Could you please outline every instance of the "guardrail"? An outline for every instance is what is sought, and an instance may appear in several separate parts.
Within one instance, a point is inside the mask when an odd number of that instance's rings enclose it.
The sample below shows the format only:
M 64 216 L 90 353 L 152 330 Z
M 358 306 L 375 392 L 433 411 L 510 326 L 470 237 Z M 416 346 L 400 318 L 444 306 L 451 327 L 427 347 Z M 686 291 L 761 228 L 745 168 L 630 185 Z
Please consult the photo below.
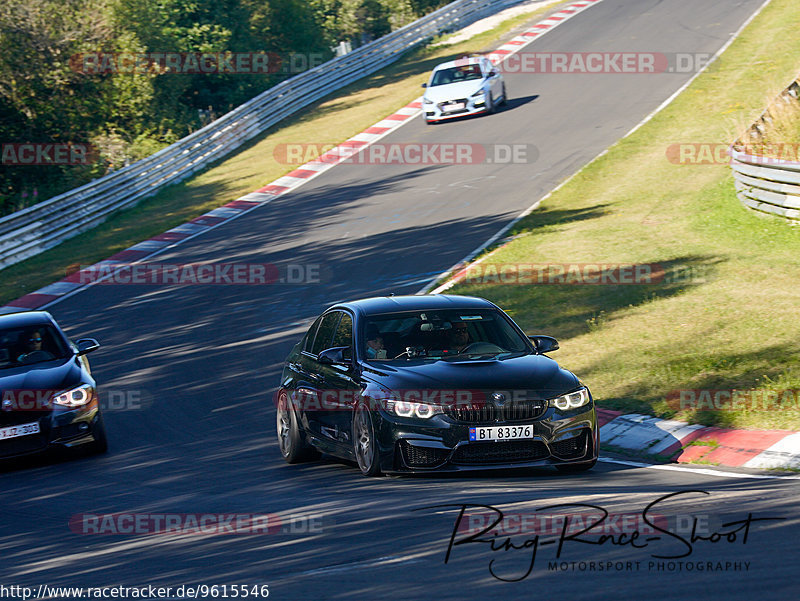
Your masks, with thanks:
M 781 216 L 791 220 L 800 221 L 800 162 L 778 159 L 749 152 L 748 149 L 757 148 L 762 144 L 764 134 L 774 119 L 780 103 L 793 104 L 800 102 L 800 77 L 784 90 L 776 100 L 750 128 L 746 134 L 734 142 L 730 150 L 735 189 L 740 202 L 752 209 Z
M 271 88 L 199 130 L 146 158 L 70 191 L 4 217 L 0 218 L 0 269 L 42 252 L 103 222 L 111 213 L 133 205 L 167 185 L 180 182 L 219 159 L 281 120 L 323 97 L 370 74 L 399 59 L 402 54 L 428 41 L 436 35 L 457 29 L 522 0 L 458 0 L 375 41 L 286 80 Z

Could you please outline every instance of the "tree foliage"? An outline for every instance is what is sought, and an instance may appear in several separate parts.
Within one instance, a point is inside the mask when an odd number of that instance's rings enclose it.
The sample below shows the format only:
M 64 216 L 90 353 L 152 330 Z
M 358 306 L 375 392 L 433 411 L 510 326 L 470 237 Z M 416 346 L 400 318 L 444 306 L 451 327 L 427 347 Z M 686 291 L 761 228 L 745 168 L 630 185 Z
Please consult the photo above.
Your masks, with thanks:
M 184 136 L 292 74 L 333 56 L 333 47 L 347 39 L 355 47 L 379 37 L 446 3 L 440 0 L 4 0 L 0 5 L 0 144 L 49 143 L 90 144 L 96 151 L 93 162 L 77 165 L 26 165 L 4 164 L 0 167 L 0 215 L 69 189 L 147 155 Z M 155 69 L 151 70 L 87 72 L 81 65 L 81 57 L 94 53 L 133 55 L 158 52 L 181 53 L 268 53 L 279 58 L 274 72 L 247 74 L 215 73 L 177 73 Z

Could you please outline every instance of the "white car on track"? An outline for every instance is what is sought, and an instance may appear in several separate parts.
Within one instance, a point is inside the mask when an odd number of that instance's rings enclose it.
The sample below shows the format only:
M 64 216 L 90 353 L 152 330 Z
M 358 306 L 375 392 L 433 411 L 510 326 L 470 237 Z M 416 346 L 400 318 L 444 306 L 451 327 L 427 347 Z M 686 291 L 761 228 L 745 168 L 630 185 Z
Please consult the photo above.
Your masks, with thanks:
M 426 91 L 423 96 L 423 117 L 426 123 L 433 123 L 438 121 L 477 114 L 494 112 L 498 106 L 504 105 L 507 100 L 505 84 L 502 76 L 498 69 L 494 67 L 489 59 L 483 56 L 461 58 L 440 64 L 433 71 L 427 84 L 422 84 Z

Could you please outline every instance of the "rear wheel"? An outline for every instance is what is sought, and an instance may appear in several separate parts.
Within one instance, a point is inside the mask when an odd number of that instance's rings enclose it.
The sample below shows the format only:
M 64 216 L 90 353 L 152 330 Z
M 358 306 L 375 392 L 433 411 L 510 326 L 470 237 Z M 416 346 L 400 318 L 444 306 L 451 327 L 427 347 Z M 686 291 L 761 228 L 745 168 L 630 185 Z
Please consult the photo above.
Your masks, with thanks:
M 379 464 L 375 438 L 374 428 L 369 410 L 364 403 L 359 403 L 355 410 L 353 420 L 353 432 L 354 450 L 358 465 L 363 475 L 368 476 L 377 476 L 380 472 L 380 468 Z
M 306 444 L 299 429 L 296 416 L 285 391 L 281 391 L 279 395 L 276 420 L 277 432 L 280 452 L 285 461 L 290 464 L 311 460 L 317 456 L 316 450 Z

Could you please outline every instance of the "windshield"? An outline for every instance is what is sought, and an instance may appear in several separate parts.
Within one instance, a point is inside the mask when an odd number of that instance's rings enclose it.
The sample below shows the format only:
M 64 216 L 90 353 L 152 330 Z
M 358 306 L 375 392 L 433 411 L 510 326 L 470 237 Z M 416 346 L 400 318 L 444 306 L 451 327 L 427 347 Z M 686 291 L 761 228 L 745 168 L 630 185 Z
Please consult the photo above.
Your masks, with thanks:
M 501 311 L 489 309 L 449 310 L 407 312 L 378 315 L 367 318 L 364 339 L 364 354 L 368 360 L 403 360 L 425 358 L 438 360 L 456 356 L 462 357 L 491 356 L 506 353 L 523 353 L 529 350 L 527 339 L 520 335 L 512 326 Z
M 0 330 L 0 369 L 4 369 L 43 362 L 55 359 L 62 359 L 71 356 L 62 337 L 52 326 L 42 325 L 30 326 Z
M 432 79 L 429 87 L 444 85 L 466 81 L 484 79 L 479 64 L 471 64 L 439 70 L 435 72 Z

